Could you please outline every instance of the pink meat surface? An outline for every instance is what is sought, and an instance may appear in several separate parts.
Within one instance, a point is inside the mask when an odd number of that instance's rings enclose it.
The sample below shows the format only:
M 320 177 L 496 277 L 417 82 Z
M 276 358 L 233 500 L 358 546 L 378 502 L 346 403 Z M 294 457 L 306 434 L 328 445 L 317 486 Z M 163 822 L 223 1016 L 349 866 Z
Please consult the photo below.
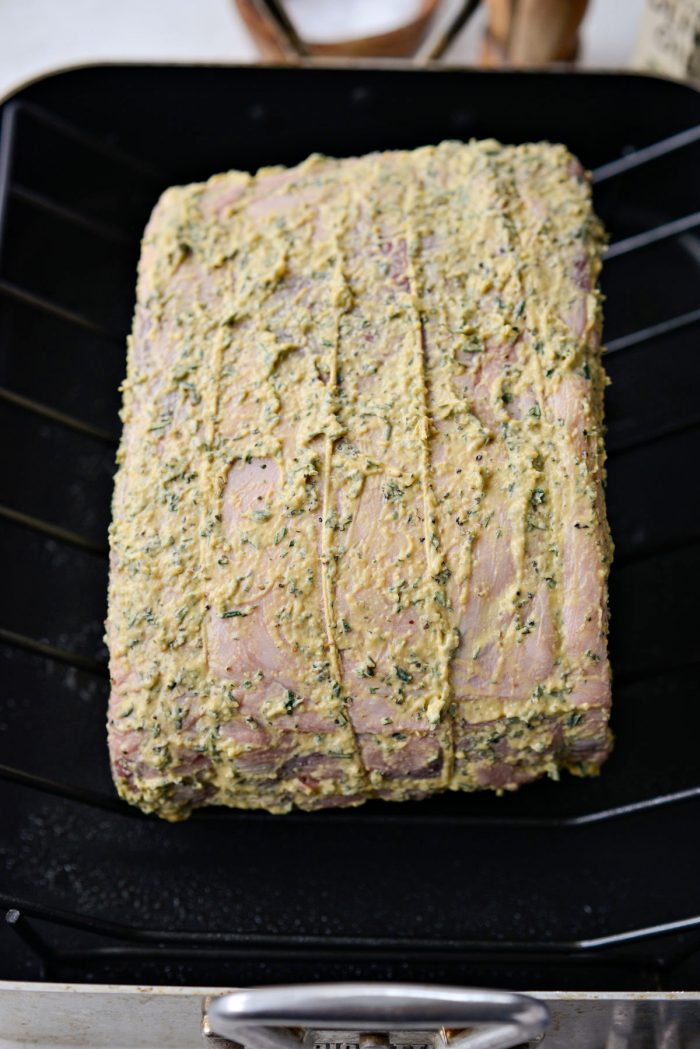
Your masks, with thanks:
M 295 169 L 265 169 L 253 177 L 235 172 L 163 194 L 145 233 L 123 411 L 124 429 L 114 494 L 108 637 L 112 662 L 108 744 L 119 794 L 146 810 L 177 820 L 199 805 L 221 804 L 276 812 L 422 797 L 439 790 L 511 789 L 548 773 L 595 774 L 610 748 L 606 586 L 611 547 L 605 518 L 598 276 L 603 239 L 582 169 L 560 145 L 505 147 L 486 141 L 341 160 L 313 157 Z

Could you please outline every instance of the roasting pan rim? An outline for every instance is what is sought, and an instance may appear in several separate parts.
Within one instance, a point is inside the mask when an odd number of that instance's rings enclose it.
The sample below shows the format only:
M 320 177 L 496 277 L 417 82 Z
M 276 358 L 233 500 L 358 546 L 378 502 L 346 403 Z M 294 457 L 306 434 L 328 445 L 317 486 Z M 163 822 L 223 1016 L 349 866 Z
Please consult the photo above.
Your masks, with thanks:
M 486 72 L 463 66 L 435 63 L 426 68 L 417 68 L 407 63 L 389 62 L 348 63 L 344 62 L 300 63 L 291 66 L 263 63 L 104 61 L 63 66 L 28 79 L 0 100 L 0 104 L 16 100 L 21 103 L 24 89 L 48 79 L 58 84 L 72 73 L 110 70 L 116 74 L 115 79 L 122 83 L 132 70 L 139 70 L 159 76 L 163 71 L 224 71 L 257 73 L 261 68 L 282 74 L 295 69 L 303 70 L 318 69 L 319 73 L 338 72 L 356 72 L 359 78 L 366 72 L 435 72 L 477 74 Z M 0 993 L 13 990 L 76 990 L 94 993 L 129 993 L 138 992 L 170 995 L 174 997 L 207 991 L 197 985 L 170 985 L 136 986 L 127 984 L 47 983 L 40 981 L 1 980 Z M 549 71 L 537 70 L 500 71 L 523 80 L 541 80 L 544 94 L 544 82 L 536 73 L 549 72 L 555 77 L 565 73 L 584 91 L 586 82 L 592 83 L 609 78 L 612 83 L 639 79 L 676 83 L 683 87 L 691 87 L 694 96 L 700 95 L 700 85 L 685 84 L 672 78 L 641 74 L 631 71 L 599 70 L 576 71 L 564 68 Z M 634 992 L 555 991 L 534 991 L 539 998 L 555 1000 L 560 996 L 568 1000 L 627 1000 L 666 1001 L 674 999 L 692 1001 L 700 1000 L 700 991 L 661 992 Z M 468 78 L 474 83 L 487 83 L 482 76 Z M 227 988 L 209 988 L 210 992 L 221 992 Z M 672 89 L 673 97 L 682 97 Z
M 168 69 L 257 71 L 266 70 L 275 71 L 362 72 L 461 73 L 482 78 L 511 78 L 547 76 L 555 77 L 568 76 L 592 80 L 610 77 L 628 80 L 653 81 L 671 84 L 700 95 L 700 82 L 687 81 L 671 75 L 632 69 L 599 67 L 580 69 L 559 62 L 548 68 L 524 67 L 516 69 L 484 69 L 462 63 L 433 60 L 419 64 L 403 59 L 339 59 L 302 59 L 293 62 L 253 61 L 228 62 L 222 61 L 165 59 L 161 60 L 121 59 L 87 60 L 50 65 L 41 71 L 23 78 L 0 96 L 0 107 L 4 107 L 27 89 L 48 80 L 58 80 L 65 75 L 83 71 L 136 69 L 157 71 Z

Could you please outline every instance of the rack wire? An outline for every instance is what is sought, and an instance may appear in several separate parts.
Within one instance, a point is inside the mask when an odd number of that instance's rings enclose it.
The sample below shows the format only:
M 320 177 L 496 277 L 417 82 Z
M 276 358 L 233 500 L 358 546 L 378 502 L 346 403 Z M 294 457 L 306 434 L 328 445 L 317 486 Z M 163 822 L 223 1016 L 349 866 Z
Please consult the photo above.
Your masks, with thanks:
M 214 959 L 313 950 L 317 957 L 356 957 L 371 951 L 374 957 L 403 957 L 445 952 L 464 958 L 499 957 L 551 963 L 564 958 L 575 961 L 594 957 L 604 963 L 621 961 L 620 950 L 628 946 L 700 931 L 700 916 L 608 934 L 589 940 L 529 942 L 334 937 L 332 947 L 324 937 L 255 935 L 220 932 L 153 929 L 102 920 L 2 894 L 0 904 L 6 908 L 6 923 L 40 961 L 44 975 L 56 972 L 64 965 L 87 964 L 109 957 L 131 958 L 208 956 Z M 125 334 L 5 276 L 7 249 L 2 240 L 10 209 L 18 201 L 38 214 L 46 214 L 116 245 L 132 243 L 131 233 L 36 191 L 15 178 L 13 163 L 18 132 L 29 120 L 110 161 L 154 192 L 163 182 L 150 166 L 68 124 L 47 111 L 20 101 L 5 106 L 0 144 L 0 297 L 94 335 L 109 347 L 122 346 Z M 430 820 L 500 828 L 559 828 L 572 831 L 583 826 L 628 818 L 652 811 L 699 801 L 699 785 L 573 816 L 515 817 L 431 815 Z M 0 781 L 122 818 L 143 821 L 151 819 L 107 792 L 81 787 L 0 764 Z M 71 431 L 100 447 L 112 449 L 117 440 L 111 431 L 2 385 L 0 400 L 22 413 Z M 0 643 L 105 679 L 108 675 L 105 662 L 1 625 Z M 12 506 L 1 505 L 0 519 L 102 560 L 107 555 L 106 544 Z M 595 187 L 700 141 L 700 125 L 597 168 L 591 175 Z M 624 266 L 624 258 L 670 239 L 685 236 L 700 227 L 700 211 L 611 243 L 606 259 Z M 608 344 L 607 353 L 618 355 L 700 323 L 699 307 L 617 337 Z M 35 923 L 92 934 L 118 944 L 100 944 L 77 949 L 57 949 Z M 700 416 L 677 423 L 672 421 L 660 430 L 611 450 L 611 457 L 644 443 L 660 441 L 700 423 Z M 271 819 L 267 814 L 206 810 L 192 817 L 197 820 L 256 821 Z M 665 966 L 675 965 L 700 947 L 697 937 L 689 945 L 683 937 L 674 944 Z M 297 813 L 287 818 L 299 821 L 319 820 L 318 814 Z M 352 813 L 353 821 L 375 820 L 375 814 Z M 402 819 L 393 813 L 382 814 L 383 822 Z M 658 548 L 635 555 L 642 558 L 656 556 Z
M 50 978 L 53 971 L 66 965 L 89 964 L 108 959 L 130 960 L 168 957 L 172 959 L 225 960 L 235 957 L 297 957 L 301 951 L 311 951 L 319 960 L 365 958 L 406 960 L 410 958 L 450 955 L 464 962 L 491 959 L 557 965 L 562 961 L 616 966 L 637 965 L 638 957 L 624 955 L 627 947 L 696 932 L 700 927 L 700 916 L 580 940 L 544 942 L 536 945 L 527 942 L 393 937 L 334 936 L 331 944 L 327 937 L 310 935 L 280 935 L 216 931 L 162 930 L 131 926 L 42 906 L 0 894 L 0 905 L 6 907 L 5 922 L 42 963 L 42 978 Z M 37 921 L 121 942 L 116 945 L 99 944 L 81 948 L 57 950 L 35 926 Z M 700 948 L 700 939 L 695 937 L 691 943 L 677 941 L 664 957 L 663 968 L 667 973 Z

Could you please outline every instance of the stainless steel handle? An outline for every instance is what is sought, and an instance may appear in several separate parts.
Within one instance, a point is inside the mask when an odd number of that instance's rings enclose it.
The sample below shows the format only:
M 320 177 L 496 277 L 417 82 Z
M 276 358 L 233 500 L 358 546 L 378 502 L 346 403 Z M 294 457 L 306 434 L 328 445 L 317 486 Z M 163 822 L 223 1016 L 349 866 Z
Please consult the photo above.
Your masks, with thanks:
M 503 991 L 414 984 L 379 983 L 344 983 L 255 988 L 238 991 L 210 1000 L 207 1011 L 207 1026 L 211 1033 L 252 1049 L 301 1049 L 305 1029 L 337 1031 L 349 1030 L 361 1032 L 427 1030 L 440 1031 L 444 1045 L 452 1049 L 507 1049 L 542 1036 L 550 1016 L 547 1007 L 535 998 Z

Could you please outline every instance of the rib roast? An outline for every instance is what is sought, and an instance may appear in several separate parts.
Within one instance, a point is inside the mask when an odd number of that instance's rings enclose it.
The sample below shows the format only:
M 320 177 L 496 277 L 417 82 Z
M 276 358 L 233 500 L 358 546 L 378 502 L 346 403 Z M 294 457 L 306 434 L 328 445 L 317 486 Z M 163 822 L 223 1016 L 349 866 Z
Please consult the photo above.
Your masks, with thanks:
M 600 298 L 596 286 L 604 240 L 581 165 L 560 145 L 505 146 L 484 140 L 338 160 L 316 155 L 295 167 L 230 173 L 164 192 L 145 231 L 122 414 L 124 426 L 113 505 L 108 635 L 111 659 L 109 739 L 114 780 L 123 799 L 172 820 L 206 804 L 284 811 L 423 797 L 442 790 L 511 789 L 545 774 L 595 774 L 610 749 L 606 585 L 611 548 L 604 507 L 603 372 L 600 359 Z

